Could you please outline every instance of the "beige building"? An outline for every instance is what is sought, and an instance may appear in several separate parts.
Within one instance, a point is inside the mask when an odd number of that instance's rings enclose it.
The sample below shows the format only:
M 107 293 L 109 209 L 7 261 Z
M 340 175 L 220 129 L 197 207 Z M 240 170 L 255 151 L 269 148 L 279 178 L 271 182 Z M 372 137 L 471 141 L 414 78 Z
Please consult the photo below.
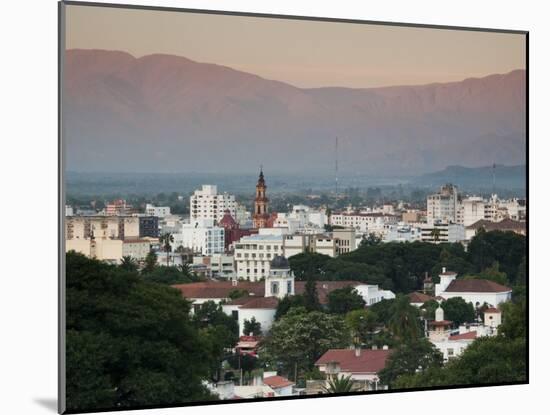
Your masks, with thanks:
M 66 241 L 66 252 L 73 250 L 95 259 L 112 262 L 119 263 L 123 255 L 123 241 L 121 240 L 105 238 L 96 238 L 92 239 L 74 239 Z
M 122 250 L 122 256 L 129 256 L 137 260 L 144 260 L 151 248 L 151 244 L 158 244 L 159 242 L 158 238 L 141 238 L 139 239 L 128 239 L 123 241 Z
M 117 239 L 126 239 L 139 238 L 139 217 L 135 216 L 74 216 L 70 217 L 66 217 L 65 224 L 65 240 L 78 239 L 89 239 L 92 235 L 95 237 L 103 237 Z

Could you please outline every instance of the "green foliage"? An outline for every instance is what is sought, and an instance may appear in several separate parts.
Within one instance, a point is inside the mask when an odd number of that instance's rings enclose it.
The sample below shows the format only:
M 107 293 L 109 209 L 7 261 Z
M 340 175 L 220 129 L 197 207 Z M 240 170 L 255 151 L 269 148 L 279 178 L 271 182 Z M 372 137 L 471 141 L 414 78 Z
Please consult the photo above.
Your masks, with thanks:
M 442 302 L 441 306 L 444 311 L 445 319 L 453 322 L 457 326 L 463 323 L 469 323 L 475 321 L 475 310 L 471 302 L 467 302 L 461 297 L 454 297 Z
M 345 314 L 353 310 L 359 310 L 365 308 L 365 302 L 361 296 L 354 287 L 350 286 L 331 291 L 328 295 L 328 309 L 330 313 L 339 314 Z
M 242 369 L 244 373 L 245 372 L 251 372 L 257 368 L 258 368 L 258 358 L 247 354 L 239 355 L 241 354 L 234 354 L 228 357 L 227 361 L 231 367 L 236 370 Z
M 373 246 L 378 245 L 382 242 L 382 238 L 376 234 L 372 232 L 367 235 L 369 236 L 363 236 L 363 237 L 360 243 L 360 246 Z
M 273 324 L 270 335 L 265 341 L 265 345 L 262 349 L 263 358 L 271 363 L 285 374 L 294 378 L 295 370 L 300 373 L 310 371 L 321 355 L 331 348 L 340 348 L 349 346 L 350 342 L 349 332 L 344 324 L 343 318 L 339 316 L 326 314 L 318 311 L 309 312 L 304 308 L 292 308 L 289 312 Z
M 145 259 L 145 264 L 143 269 L 142 270 L 142 274 L 147 274 L 153 272 L 157 265 L 157 256 L 155 252 L 151 250 L 150 250 Z
M 125 270 L 131 272 L 135 272 L 138 270 L 138 266 L 137 261 L 130 256 L 123 256 L 121 262 L 120 267 Z
M 392 313 L 388 323 L 388 327 L 394 338 L 395 338 L 404 343 L 413 342 L 422 336 L 422 331 L 419 318 L 419 310 L 414 306 L 410 304 L 409 297 L 404 295 L 398 295 L 393 304 L 391 312 Z
M 378 325 L 377 321 L 378 317 L 373 311 L 362 309 L 357 309 L 349 312 L 345 317 L 345 322 L 350 331 L 354 344 L 357 346 L 365 345 L 370 346 L 372 342 L 374 333 Z
M 527 318 L 526 313 L 526 301 L 521 301 L 517 303 L 508 302 L 501 304 L 500 308 L 502 312 L 502 323 L 498 329 L 499 334 L 509 339 L 525 339 L 526 337 Z
M 491 266 L 485 269 L 477 275 L 469 275 L 464 277 L 464 279 L 481 279 L 490 280 L 503 285 L 507 286 L 509 283 L 506 273 L 500 271 L 499 263 L 496 260 Z
M 172 246 L 171 245 L 174 241 L 174 236 L 170 233 L 168 232 L 160 236 L 159 240 L 163 247 L 163 249 L 166 254 L 166 265 L 168 268 L 169 264 L 170 256 L 169 254 L 172 250 Z
M 73 253 L 68 253 L 66 257 L 67 293 L 66 301 L 67 331 L 67 408 L 74 411 L 129 408 L 142 405 L 164 405 L 213 399 L 201 382 L 208 376 L 207 354 L 204 349 L 209 345 L 200 336 L 188 317 L 190 306 L 176 290 L 157 284 L 144 282 L 136 273 Z
M 206 301 L 195 311 L 192 321 L 199 331 L 202 338 L 206 340 L 208 346 L 207 350 L 209 357 L 208 359 L 211 379 L 215 381 L 219 380 L 219 372 L 223 361 L 228 351 L 234 347 L 238 340 L 238 324 L 236 320 L 223 312 L 221 305 L 211 301 Z
M 322 275 L 325 265 L 331 258 L 326 255 L 306 252 L 292 256 L 289 259 L 290 267 L 297 280 L 306 280 L 306 276 L 309 274 L 316 275 Z
M 191 276 L 183 272 L 181 268 L 174 266 L 155 266 L 152 271 L 146 272 L 143 269 L 142 273 L 143 279 L 150 282 L 154 282 L 167 285 L 188 283 L 192 282 Z
M 324 393 L 345 393 L 353 391 L 354 387 L 354 383 L 350 376 L 344 377 L 333 377 L 327 381 L 327 386 L 323 387 Z
M 250 294 L 249 293 L 247 290 L 243 289 L 234 289 L 229 292 L 228 297 L 232 300 L 238 299 L 239 298 L 246 297 Z
M 249 335 L 255 336 L 259 336 L 261 333 L 261 323 L 256 321 L 255 317 L 252 317 L 251 320 L 244 320 L 244 324 L 243 331 L 244 335 L 251 336 Z
M 441 367 L 443 363 L 443 356 L 435 346 L 426 338 L 422 338 L 411 342 L 405 343 L 393 350 L 387 361 L 384 369 L 379 372 L 379 377 L 382 384 L 392 387 L 395 382 L 400 376 L 421 373 L 435 367 Z
M 316 283 L 313 277 L 309 273 L 306 277 L 307 281 L 305 285 L 305 291 L 303 295 L 304 299 L 304 305 L 307 311 L 312 311 L 321 309 L 318 295 L 317 289 L 316 287 Z
M 460 356 L 453 359 L 443 367 L 433 367 L 425 372 L 400 376 L 392 385 L 396 389 L 440 386 L 474 385 L 526 381 L 526 342 L 525 338 L 508 339 L 503 336 L 477 338 Z
M 302 295 L 289 296 L 287 295 L 279 301 L 275 315 L 275 320 L 279 320 L 282 317 L 292 308 L 296 308 L 298 307 L 305 308 L 305 297 Z
M 481 272 L 486 269 L 491 267 L 495 261 L 498 262 L 501 271 L 507 275 L 510 284 L 515 285 L 523 277 L 518 274 L 520 264 L 526 256 L 526 237 L 509 231 L 508 232 L 496 231 L 487 232 L 481 229 L 472 239 L 468 247 L 468 259 L 474 268 L 474 272 Z

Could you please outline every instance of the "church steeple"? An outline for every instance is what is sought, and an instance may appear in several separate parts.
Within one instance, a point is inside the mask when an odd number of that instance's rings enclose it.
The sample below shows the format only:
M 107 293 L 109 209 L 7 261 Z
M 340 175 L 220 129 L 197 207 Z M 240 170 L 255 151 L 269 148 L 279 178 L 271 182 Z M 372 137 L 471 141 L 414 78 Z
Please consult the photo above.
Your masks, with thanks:
M 266 196 L 266 187 L 265 180 L 262 167 L 260 167 L 260 172 L 258 180 L 256 187 L 256 194 L 254 202 L 254 213 L 253 217 L 254 227 L 259 228 L 263 228 L 267 226 L 267 221 L 269 217 L 268 212 L 268 204 L 269 200 Z

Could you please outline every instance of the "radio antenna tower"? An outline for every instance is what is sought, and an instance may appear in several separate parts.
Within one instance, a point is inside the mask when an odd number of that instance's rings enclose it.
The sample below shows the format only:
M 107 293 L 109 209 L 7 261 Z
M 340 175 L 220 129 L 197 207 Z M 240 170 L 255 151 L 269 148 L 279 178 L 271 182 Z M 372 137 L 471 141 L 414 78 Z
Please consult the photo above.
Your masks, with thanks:
M 336 199 L 338 196 L 338 137 L 336 137 L 335 140 L 335 191 Z
M 494 162 L 493 164 L 493 194 L 496 194 L 496 172 L 497 166 Z

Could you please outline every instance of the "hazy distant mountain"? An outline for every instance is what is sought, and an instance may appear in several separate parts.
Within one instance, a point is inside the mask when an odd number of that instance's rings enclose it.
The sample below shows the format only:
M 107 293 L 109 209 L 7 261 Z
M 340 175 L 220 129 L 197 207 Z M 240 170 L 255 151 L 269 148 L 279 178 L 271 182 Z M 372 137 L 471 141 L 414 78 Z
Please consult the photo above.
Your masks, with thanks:
M 462 189 L 491 191 L 493 187 L 493 176 L 495 189 L 511 189 L 525 190 L 526 186 L 526 165 L 510 166 L 495 165 L 475 168 L 469 168 L 461 166 L 450 166 L 441 171 L 434 172 L 420 176 L 412 180 L 410 184 L 421 186 L 438 187 L 446 183 L 452 183 L 458 186 Z
M 137 59 L 124 52 L 93 50 L 71 50 L 66 53 L 65 78 L 65 131 L 68 168 L 72 170 L 105 171 L 167 171 L 234 172 L 256 171 L 261 163 L 267 171 L 288 172 L 332 172 L 334 168 L 334 139 L 338 135 L 340 170 L 351 174 L 412 175 L 441 169 L 449 165 L 475 166 L 497 164 L 519 165 L 525 163 L 525 70 L 451 83 L 364 89 L 334 87 L 303 89 L 218 65 L 198 63 L 182 57 L 167 55 L 151 55 Z

